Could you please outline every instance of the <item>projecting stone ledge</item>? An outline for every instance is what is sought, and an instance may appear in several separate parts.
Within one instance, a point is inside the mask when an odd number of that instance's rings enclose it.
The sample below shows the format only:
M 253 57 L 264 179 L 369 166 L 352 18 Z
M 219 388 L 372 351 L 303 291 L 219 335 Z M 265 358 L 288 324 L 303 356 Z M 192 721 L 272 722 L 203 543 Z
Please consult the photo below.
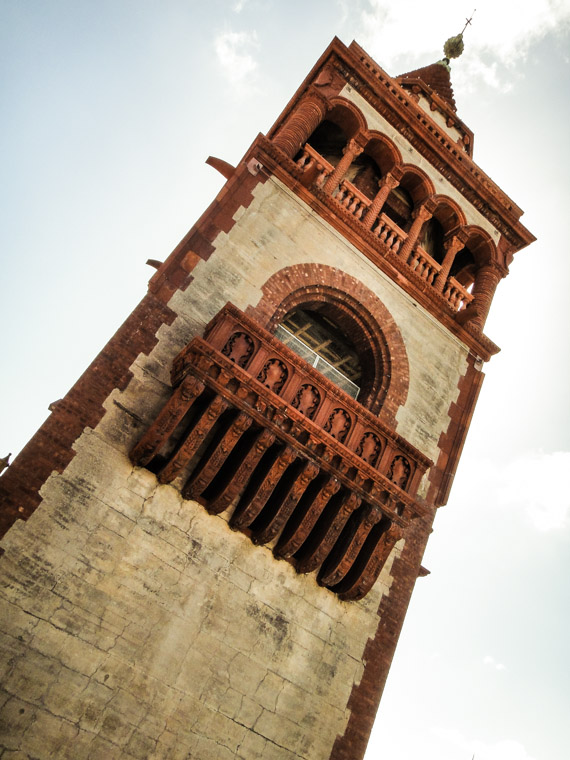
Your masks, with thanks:
M 424 514 L 425 508 L 414 499 L 420 481 L 431 461 L 238 309 L 228 304 L 208 326 L 205 339 L 195 338 L 175 359 L 172 372 L 174 393 L 131 453 L 132 461 L 155 472 L 160 482 L 176 485 L 184 497 L 202 503 L 210 513 L 217 514 L 233 506 L 230 526 L 247 533 L 255 544 L 271 544 L 277 557 L 291 559 L 299 572 L 317 572 L 319 581 L 345 599 L 359 599 L 370 590 L 391 550 L 412 519 Z

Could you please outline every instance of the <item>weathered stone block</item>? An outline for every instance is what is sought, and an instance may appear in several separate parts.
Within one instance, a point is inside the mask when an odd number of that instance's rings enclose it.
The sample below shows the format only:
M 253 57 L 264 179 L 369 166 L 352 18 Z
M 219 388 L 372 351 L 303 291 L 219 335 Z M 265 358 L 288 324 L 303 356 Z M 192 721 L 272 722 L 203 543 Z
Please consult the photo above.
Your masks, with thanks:
M 23 735 L 34 721 L 36 716 L 37 709 L 28 703 L 16 697 L 9 697 L 5 701 L 0 711 L 0 747 L 10 750 L 17 750 L 21 745 Z

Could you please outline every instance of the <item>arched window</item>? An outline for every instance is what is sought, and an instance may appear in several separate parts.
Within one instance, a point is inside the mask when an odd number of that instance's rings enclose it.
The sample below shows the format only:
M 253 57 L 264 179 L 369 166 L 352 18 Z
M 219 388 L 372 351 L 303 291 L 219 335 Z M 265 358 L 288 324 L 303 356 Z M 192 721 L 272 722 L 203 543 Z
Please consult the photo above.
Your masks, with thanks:
M 332 323 L 333 343 L 342 340 L 344 353 L 356 358 L 354 365 L 356 372 L 360 371 L 358 403 L 375 413 L 379 413 L 388 424 L 395 425 L 395 415 L 407 398 L 409 383 L 409 368 L 406 349 L 400 332 L 391 313 L 375 294 L 359 281 L 345 272 L 326 265 L 305 263 L 283 268 L 274 274 L 262 287 L 263 295 L 258 304 L 247 312 L 269 331 L 274 333 L 287 317 L 298 310 L 315 313 Z M 344 364 L 338 368 L 343 371 Z
M 325 376 L 353 398 L 357 398 L 360 390 L 362 372 L 359 357 L 351 340 L 333 320 L 321 312 L 310 308 L 296 308 L 289 312 L 278 326 L 275 333 L 280 340 Z
M 310 146 L 333 166 L 336 167 L 343 155 L 343 150 L 348 140 L 347 136 L 341 127 L 329 120 L 323 120 L 307 141 Z
M 420 245 L 437 263 L 441 264 L 445 255 L 444 244 L 444 239 L 445 233 L 442 225 L 437 218 L 433 217 L 427 221 L 423 229 Z
M 391 191 L 387 199 L 383 210 L 386 215 L 400 227 L 404 232 L 408 232 L 413 222 L 413 211 L 431 196 L 433 192 L 433 185 L 425 175 L 414 167 L 402 166 L 403 175 L 398 186 Z
M 464 288 L 469 289 L 474 283 L 477 267 L 474 255 L 468 246 L 466 246 L 458 252 L 455 257 L 450 272 L 450 276 L 454 277 Z
M 379 168 L 374 160 L 364 152 L 356 157 L 346 174 L 345 178 L 349 181 L 361 192 L 371 200 L 375 197 L 379 188 L 379 182 L 381 178 L 381 173 Z
M 384 136 L 374 135 L 367 143 L 362 153 L 356 157 L 347 173 L 347 179 L 353 183 L 357 189 L 373 201 L 379 190 L 381 179 L 388 173 L 392 171 L 401 161 L 399 153 L 391 141 Z
M 386 215 L 399 226 L 402 230 L 407 231 L 411 223 L 412 211 L 414 207 L 414 203 L 411 194 L 404 186 L 401 185 L 391 191 L 387 199 L 383 210 Z
M 476 280 L 478 269 L 491 261 L 496 260 L 496 249 L 492 241 L 489 236 L 478 228 L 467 228 L 469 235 L 464 248 L 459 251 L 456 255 L 451 268 L 450 275 L 456 279 L 463 287 L 469 290 Z

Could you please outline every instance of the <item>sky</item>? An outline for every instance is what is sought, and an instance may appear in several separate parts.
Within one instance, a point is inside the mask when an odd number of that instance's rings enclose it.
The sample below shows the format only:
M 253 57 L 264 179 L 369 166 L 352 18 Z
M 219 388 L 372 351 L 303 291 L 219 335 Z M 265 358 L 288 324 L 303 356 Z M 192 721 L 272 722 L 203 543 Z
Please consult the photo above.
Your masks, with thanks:
M 166 257 L 221 188 L 224 179 L 204 162 L 210 154 L 236 164 L 259 132 L 266 132 L 334 35 L 347 44 L 355 38 L 388 73 L 394 75 L 440 60 L 445 39 L 459 32 L 473 9 L 451 0 L 304 0 L 185 0 L 0 0 L 0 315 L 3 355 L 0 376 L 0 456 L 17 453 L 47 416 L 49 403 L 60 399 L 142 297 L 153 271 L 144 262 Z M 570 743 L 570 498 L 566 480 L 570 471 L 569 326 L 566 289 L 570 284 L 570 139 L 570 0 L 479 0 L 461 58 L 451 64 L 458 115 L 475 133 L 474 160 L 526 212 L 522 220 L 539 241 L 516 255 L 509 276 L 500 285 L 484 332 L 503 349 L 485 368 L 486 378 L 448 504 L 440 509 L 423 563 L 432 573 L 418 580 L 365 760 L 568 760 Z

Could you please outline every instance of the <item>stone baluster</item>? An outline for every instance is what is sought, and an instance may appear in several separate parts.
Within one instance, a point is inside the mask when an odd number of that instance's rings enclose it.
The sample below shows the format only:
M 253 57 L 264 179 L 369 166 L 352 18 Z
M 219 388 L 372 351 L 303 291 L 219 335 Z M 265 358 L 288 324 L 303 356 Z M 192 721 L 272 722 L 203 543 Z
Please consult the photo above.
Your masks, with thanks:
M 325 193 L 332 194 L 338 186 L 355 158 L 362 153 L 363 147 L 358 143 L 358 139 L 353 138 L 349 140 L 343 150 L 343 156 L 326 182 L 323 189 Z
M 438 277 L 435 284 L 435 289 L 442 294 L 456 254 L 460 250 L 464 247 L 464 242 L 458 235 L 454 235 L 444 243 L 445 254 Z
M 473 295 L 473 300 L 470 306 L 475 312 L 475 316 L 472 321 L 473 326 L 479 330 L 483 329 L 497 285 L 502 278 L 507 274 L 496 262 L 489 262 L 478 269 L 472 293 Z
M 292 158 L 324 119 L 329 109 L 330 105 L 324 96 L 314 89 L 310 89 L 299 101 L 273 139 L 273 143 L 287 155 Z
M 376 220 L 381 212 L 390 192 L 398 186 L 400 182 L 402 173 L 399 169 L 395 169 L 385 175 L 379 182 L 379 189 L 374 198 L 369 208 L 363 223 L 367 229 L 371 229 Z
M 403 245 L 398 254 L 406 261 L 418 239 L 423 226 L 433 215 L 434 208 L 429 200 L 413 211 L 413 222 Z

